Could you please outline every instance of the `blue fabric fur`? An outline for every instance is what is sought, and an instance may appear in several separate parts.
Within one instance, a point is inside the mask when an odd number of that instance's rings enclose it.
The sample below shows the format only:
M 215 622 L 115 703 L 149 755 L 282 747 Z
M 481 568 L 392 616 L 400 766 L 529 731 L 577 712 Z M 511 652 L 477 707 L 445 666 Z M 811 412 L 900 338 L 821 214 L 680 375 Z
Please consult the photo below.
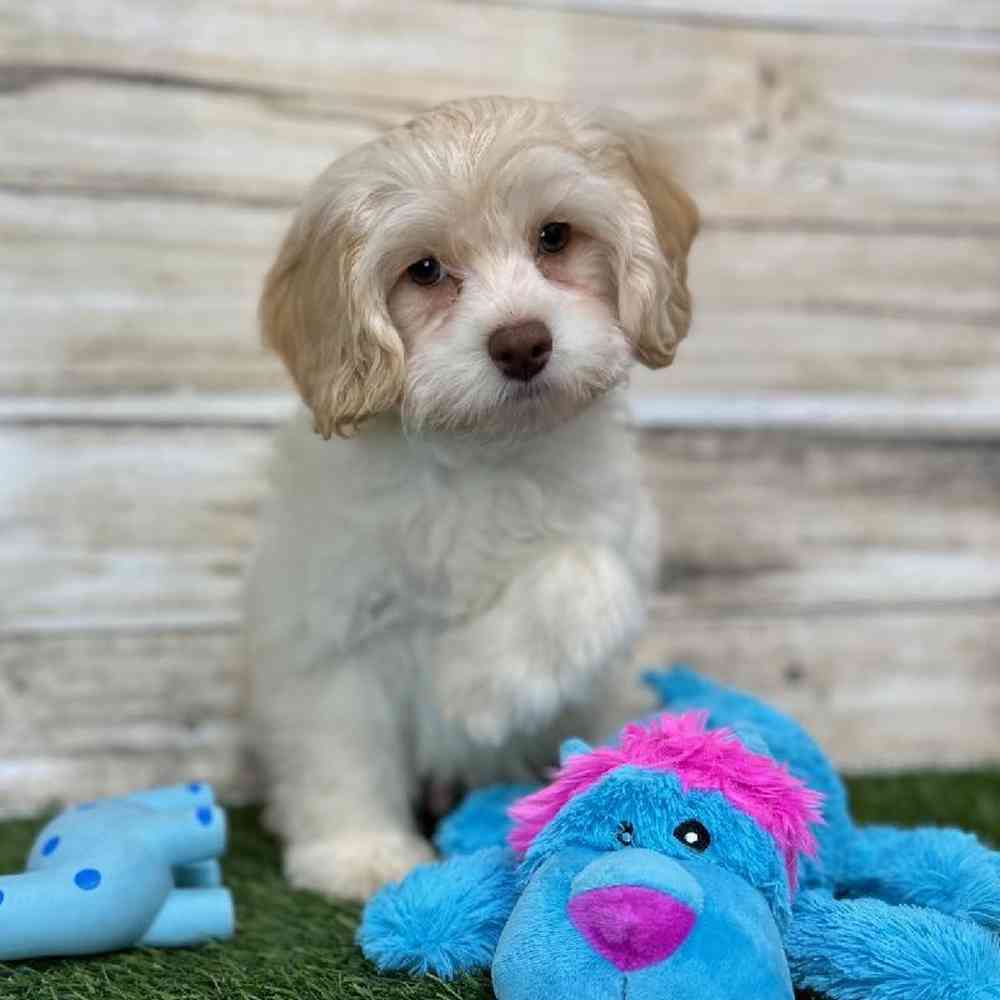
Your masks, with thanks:
M 961 830 L 854 826 L 844 785 L 814 741 L 792 720 L 748 695 L 725 688 L 682 666 L 670 670 L 645 676 L 669 710 L 707 709 L 711 726 L 753 725 L 764 737 L 773 756 L 787 763 L 795 775 L 827 796 L 823 808 L 825 824 L 816 830 L 820 848 L 818 860 L 802 865 L 803 891 L 795 902 L 786 948 L 795 985 L 847 1000 L 1000 1000 L 1000 941 L 993 932 L 1000 928 L 1000 854 Z
M 975 836 L 956 829 L 920 828 L 909 830 L 883 826 L 857 827 L 849 844 L 849 852 L 836 883 L 838 895 L 852 897 L 873 897 L 895 904 L 909 904 L 932 909 L 1000 932 L 1000 853 L 987 849 Z
M 520 875 L 522 883 L 531 878 L 544 862 L 565 849 L 583 847 L 598 852 L 625 850 L 616 838 L 621 822 L 628 822 L 634 831 L 633 846 L 643 848 L 686 865 L 712 863 L 734 874 L 762 893 L 780 930 L 786 926 L 790 915 L 789 887 L 784 863 L 769 835 L 748 816 L 732 807 L 720 792 L 684 791 L 676 776 L 627 766 L 618 768 L 587 791 L 573 798 L 537 837 L 522 861 Z M 672 832 L 686 820 L 697 817 L 711 833 L 711 844 L 703 854 L 693 854 Z
M 744 994 L 763 1000 L 792 1000 L 793 994 L 781 938 L 790 918 L 790 892 L 785 864 L 772 838 L 719 792 L 685 790 L 674 774 L 623 766 L 573 798 L 545 828 L 519 862 L 505 849 L 490 845 L 470 854 L 456 853 L 441 864 L 423 866 L 375 896 L 365 909 L 357 938 L 367 957 L 381 969 L 433 973 L 444 978 L 491 965 L 498 1000 L 620 999 L 645 1000 L 674 995 L 719 1000 Z M 690 905 L 679 886 L 691 886 L 699 901 L 693 929 L 669 957 L 624 970 L 601 954 L 574 925 L 567 908 L 572 895 L 597 888 L 644 887 Z M 438 844 L 455 852 L 489 841 L 490 825 L 504 838 L 508 825 L 505 810 L 515 796 L 506 791 L 489 790 L 474 795 L 444 825 Z M 702 853 L 684 844 L 674 830 L 695 818 L 711 832 L 711 842 Z M 564 755 L 587 751 L 584 743 L 566 745 Z M 620 835 L 626 825 L 631 834 L 624 842 Z
M 501 936 L 492 967 L 493 986 L 499 1000 L 621 1000 L 661 1000 L 672 997 L 706 1000 L 792 1000 L 793 993 L 780 935 L 762 896 L 741 878 L 712 861 L 691 859 L 686 866 L 700 886 L 705 903 L 689 939 L 664 962 L 624 974 L 589 947 L 567 916 L 567 903 L 576 881 L 616 856 L 605 851 L 570 846 L 550 854 L 527 884 Z M 664 864 L 672 863 L 656 853 L 645 867 L 645 878 L 655 877 L 657 859 Z M 642 851 L 621 850 L 617 856 L 647 853 Z
M 460 973 L 489 967 L 501 933 L 517 900 L 514 855 L 507 848 L 491 847 L 471 854 L 458 855 L 441 863 L 424 864 L 413 870 L 402 882 L 386 887 L 367 904 L 356 939 L 367 957 L 382 969 L 400 970 L 421 975 L 433 972 L 443 978 L 452 978 Z
M 1000 997 L 1000 940 L 982 927 L 924 907 L 890 904 L 878 899 L 839 900 L 821 889 L 804 892 L 796 902 L 793 922 L 785 945 L 795 985 L 842 1000 L 994 1000 Z
M 768 752 L 824 797 L 824 824 L 816 829 L 819 856 L 800 865 L 800 891 L 792 906 L 785 868 L 768 834 L 716 792 L 685 792 L 675 776 L 622 766 L 567 803 L 519 860 L 503 846 L 510 828 L 507 806 L 531 788 L 496 787 L 479 791 L 443 822 L 436 841 L 449 860 L 420 868 L 376 896 L 366 907 L 358 939 L 366 955 L 381 968 L 442 975 L 491 967 L 498 1000 L 653 1000 L 667 995 L 709 1000 L 792 1000 L 792 983 L 839 1000 L 1000 1000 L 1000 855 L 963 831 L 854 826 L 844 785 L 821 750 L 798 724 L 752 696 L 720 686 L 683 666 L 646 676 L 669 711 L 705 710 L 711 727 L 729 726 L 755 752 Z M 662 888 L 678 867 L 697 882 L 702 901 L 692 933 L 671 956 L 656 964 L 625 973 L 593 949 L 568 916 L 568 902 L 583 886 L 620 884 Z M 705 854 L 694 855 L 672 834 L 681 821 L 696 816 L 713 834 Z M 624 847 L 617 836 L 624 820 L 634 832 L 631 846 Z M 567 741 L 561 758 L 587 751 L 586 743 Z
M 816 860 L 807 860 L 799 867 L 802 887 L 827 885 L 831 879 L 837 879 L 844 866 L 844 856 L 853 826 L 849 811 L 847 793 L 842 781 L 824 754 L 798 723 L 750 695 L 720 685 L 680 664 L 668 670 L 645 673 L 643 679 L 657 694 L 664 706 L 674 713 L 695 710 L 708 711 L 710 728 L 730 727 L 738 732 L 748 728 L 761 737 L 772 757 L 787 764 L 791 773 L 824 796 L 824 824 L 814 830 L 819 846 Z
M 441 820 L 434 837 L 434 844 L 444 856 L 472 853 L 487 847 L 504 846 L 510 822 L 506 814 L 509 807 L 513 802 L 535 790 L 536 786 L 518 785 L 496 785 L 471 792 L 457 808 Z

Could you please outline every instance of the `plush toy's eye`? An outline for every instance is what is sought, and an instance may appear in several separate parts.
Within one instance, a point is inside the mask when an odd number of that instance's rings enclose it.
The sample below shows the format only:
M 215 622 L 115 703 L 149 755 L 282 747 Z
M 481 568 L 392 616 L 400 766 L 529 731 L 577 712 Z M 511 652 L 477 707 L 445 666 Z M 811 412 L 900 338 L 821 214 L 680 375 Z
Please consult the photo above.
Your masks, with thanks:
M 704 852 L 709 846 L 711 842 L 711 836 L 703 824 L 696 820 L 690 819 L 680 824 L 674 831 L 674 837 L 687 847 L 699 853 Z
M 542 227 L 539 234 L 539 250 L 546 254 L 554 254 L 563 250 L 569 242 L 571 229 L 569 223 L 557 222 L 550 222 Z
M 634 828 L 631 822 L 625 821 L 621 821 L 616 832 L 616 840 L 621 844 L 626 847 L 634 845 Z
M 445 273 L 439 261 L 434 257 L 425 257 L 409 266 L 406 273 L 414 283 L 421 286 L 430 286 L 435 285 L 441 281 Z

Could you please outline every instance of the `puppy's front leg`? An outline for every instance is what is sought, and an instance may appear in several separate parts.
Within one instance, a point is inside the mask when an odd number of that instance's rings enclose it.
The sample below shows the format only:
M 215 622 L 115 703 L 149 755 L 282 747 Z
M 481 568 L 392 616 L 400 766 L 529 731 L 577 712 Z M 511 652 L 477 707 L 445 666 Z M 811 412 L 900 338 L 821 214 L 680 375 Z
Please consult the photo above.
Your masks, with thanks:
M 430 860 L 434 853 L 413 827 L 410 799 L 412 775 L 398 703 L 374 663 L 348 661 L 288 679 L 287 689 L 277 693 L 269 712 L 269 760 L 273 784 L 269 821 L 286 839 L 284 859 L 286 876 L 293 885 L 344 898 L 365 899 L 385 883 L 399 879 L 417 864 Z
M 497 746 L 516 731 L 530 731 L 554 718 L 563 708 L 588 698 L 596 673 L 629 648 L 642 626 L 645 609 L 640 585 L 624 560 L 604 545 L 576 544 L 552 548 L 511 579 L 494 604 L 481 614 L 447 631 L 440 639 L 433 674 L 439 708 L 444 716 L 464 726 L 474 741 Z

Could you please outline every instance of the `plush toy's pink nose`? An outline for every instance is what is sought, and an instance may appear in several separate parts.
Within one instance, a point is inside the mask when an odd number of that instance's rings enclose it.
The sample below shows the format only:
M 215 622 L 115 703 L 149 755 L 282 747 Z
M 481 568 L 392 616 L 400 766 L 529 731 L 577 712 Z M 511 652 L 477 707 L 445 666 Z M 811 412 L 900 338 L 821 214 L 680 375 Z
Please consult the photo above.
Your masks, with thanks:
M 569 900 L 568 911 L 570 919 L 592 948 L 623 972 L 634 971 L 661 962 L 675 952 L 687 938 L 694 926 L 697 916 L 694 910 L 667 893 L 641 886 L 614 885 L 582 892 Z

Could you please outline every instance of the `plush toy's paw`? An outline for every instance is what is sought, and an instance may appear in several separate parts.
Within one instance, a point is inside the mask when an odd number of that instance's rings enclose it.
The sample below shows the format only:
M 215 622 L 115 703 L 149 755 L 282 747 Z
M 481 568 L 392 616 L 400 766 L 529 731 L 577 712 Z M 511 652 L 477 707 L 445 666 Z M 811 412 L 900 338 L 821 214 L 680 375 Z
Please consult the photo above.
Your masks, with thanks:
M 847 869 L 839 887 L 849 896 L 873 896 L 889 902 L 910 904 L 940 911 L 994 930 L 1000 929 L 1000 854 L 987 848 L 973 835 L 956 829 L 942 828 L 897 829 L 893 827 L 871 826 L 858 828 L 847 857 Z
M 837 900 L 823 891 L 802 892 L 794 907 L 792 923 L 785 944 L 795 987 L 806 988 L 838 1000 L 1000 1000 L 1000 940 L 983 928 L 932 909 L 908 905 L 892 905 L 877 899 Z
M 331 897 L 364 901 L 384 885 L 400 879 L 416 866 L 432 860 L 434 856 L 430 845 L 417 835 L 404 831 L 357 831 L 323 840 L 290 844 L 285 853 L 284 866 L 286 878 L 294 887 L 316 891 Z
M 431 973 L 447 979 L 463 972 L 489 967 L 499 938 L 515 902 L 515 881 L 513 855 L 504 848 L 488 848 L 479 852 L 416 868 L 401 883 L 387 886 L 366 905 L 356 939 L 366 957 L 383 971 L 396 970 L 423 975 Z

